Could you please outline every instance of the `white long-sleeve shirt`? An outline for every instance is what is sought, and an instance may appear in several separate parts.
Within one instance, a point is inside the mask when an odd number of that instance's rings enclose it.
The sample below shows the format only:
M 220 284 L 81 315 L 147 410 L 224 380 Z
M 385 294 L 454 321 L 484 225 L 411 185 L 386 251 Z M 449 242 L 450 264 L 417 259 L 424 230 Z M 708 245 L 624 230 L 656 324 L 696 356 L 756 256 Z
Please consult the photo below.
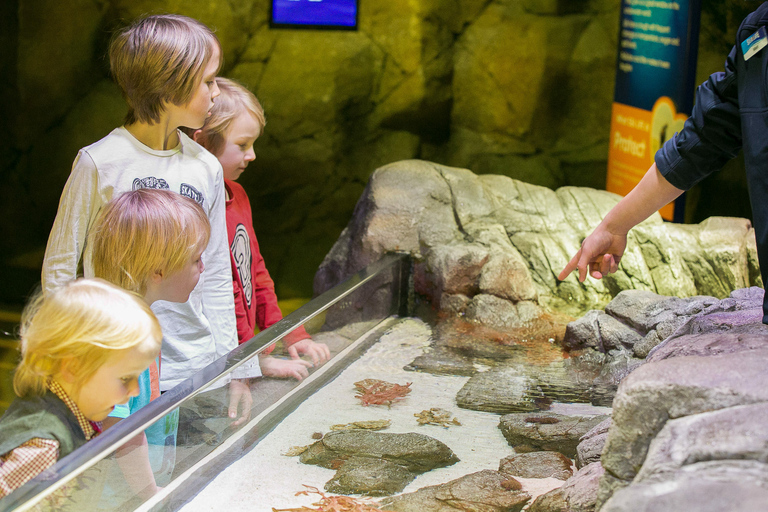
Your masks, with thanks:
M 154 150 L 141 143 L 121 126 L 99 141 L 80 150 L 62 194 L 56 218 L 50 234 L 43 263 L 42 282 L 45 294 L 75 278 L 81 264 L 85 277 L 93 276 L 90 247 L 86 244 L 88 232 L 103 205 L 116 195 L 140 188 L 160 188 L 172 190 L 195 200 L 207 213 L 211 226 L 211 237 L 203 256 L 205 270 L 187 302 L 182 304 L 162 301 L 155 302 L 152 307 L 161 324 L 164 333 L 160 382 L 161 390 L 169 389 L 237 346 L 237 337 L 225 213 L 225 193 L 222 167 L 216 158 L 181 132 L 179 146 L 169 150 Z M 236 378 L 259 376 L 260 372 L 256 361 L 253 365 L 238 369 Z

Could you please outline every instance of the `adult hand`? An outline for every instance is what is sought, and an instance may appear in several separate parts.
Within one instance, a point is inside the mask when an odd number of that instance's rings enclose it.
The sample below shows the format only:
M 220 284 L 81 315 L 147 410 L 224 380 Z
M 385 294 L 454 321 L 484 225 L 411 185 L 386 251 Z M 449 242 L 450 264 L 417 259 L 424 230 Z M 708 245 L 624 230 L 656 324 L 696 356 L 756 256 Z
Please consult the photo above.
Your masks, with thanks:
M 616 272 L 627 245 L 627 232 L 662 207 L 682 194 L 683 190 L 675 187 L 662 175 L 654 162 L 636 187 L 607 213 L 600 225 L 584 241 L 581 248 L 557 277 L 562 281 L 577 268 L 579 272 L 579 281 L 584 282 L 588 270 L 593 278 L 600 279 L 606 274 Z
M 287 350 L 291 358 L 297 359 L 302 355 L 307 355 L 311 358 L 313 366 L 326 361 L 330 358 L 330 351 L 326 344 L 314 342 L 311 338 L 306 338 L 295 343 L 289 346 Z
M 238 426 L 246 422 L 250 417 L 250 413 L 253 401 L 247 381 L 234 379 L 229 383 L 229 401 L 228 414 L 229 418 L 233 419 L 238 418 L 232 424 L 232 426 Z M 241 412 L 241 416 L 237 418 L 239 408 Z
M 584 281 L 588 271 L 590 276 L 596 279 L 600 279 L 607 274 L 616 272 L 621 259 L 626 248 L 627 240 L 627 234 L 614 234 L 610 232 L 601 225 L 583 241 L 581 248 L 571 259 L 564 269 L 560 273 L 557 279 L 564 280 L 571 273 L 578 268 L 579 278 L 580 283 Z

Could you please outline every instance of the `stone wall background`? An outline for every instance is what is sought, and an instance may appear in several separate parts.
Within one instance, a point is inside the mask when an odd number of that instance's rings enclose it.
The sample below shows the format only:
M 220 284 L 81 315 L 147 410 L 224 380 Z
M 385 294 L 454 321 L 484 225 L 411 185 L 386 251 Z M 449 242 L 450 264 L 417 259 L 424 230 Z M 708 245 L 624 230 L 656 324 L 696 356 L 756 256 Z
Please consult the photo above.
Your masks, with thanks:
M 604 187 L 620 0 L 360 0 L 359 31 L 275 30 L 268 25 L 268 0 L 186 2 L 179 0 L 11 0 L 0 5 L 0 40 L 3 44 L 1 98 L 5 122 L 0 125 L 0 167 L 4 172 L 0 195 L 0 302 L 20 301 L 37 280 L 44 247 L 61 192 L 77 150 L 103 136 L 122 121 L 126 106 L 108 74 L 106 47 L 112 31 L 144 13 L 175 12 L 195 17 L 217 30 L 226 60 L 221 74 L 240 80 L 255 92 L 265 107 L 268 124 L 256 147 L 257 158 L 240 180 L 252 199 L 255 230 L 280 297 L 310 296 L 314 272 L 346 225 L 371 173 L 381 164 L 416 157 L 480 173 L 495 173 L 554 189 L 566 185 Z M 720 68 L 741 19 L 761 2 L 737 0 L 704 0 L 697 82 Z M 711 215 L 750 216 L 742 168 L 737 161 L 690 194 L 690 220 L 697 222 Z

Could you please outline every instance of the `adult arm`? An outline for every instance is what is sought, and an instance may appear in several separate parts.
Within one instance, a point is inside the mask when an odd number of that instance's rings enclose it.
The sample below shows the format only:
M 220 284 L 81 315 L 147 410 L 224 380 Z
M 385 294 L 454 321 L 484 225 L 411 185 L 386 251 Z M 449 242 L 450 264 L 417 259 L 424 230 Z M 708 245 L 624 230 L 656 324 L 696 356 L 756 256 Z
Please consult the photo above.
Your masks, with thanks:
M 670 183 L 678 189 L 687 190 L 712 173 L 720 169 L 729 160 L 735 157 L 742 148 L 741 116 L 739 110 L 739 98 L 736 61 L 740 56 L 740 49 L 734 46 L 725 61 L 724 71 L 714 73 L 702 84 L 697 88 L 695 104 L 691 115 L 686 121 L 682 130 L 665 143 L 655 156 L 655 163 L 660 173 Z
M 605 275 L 616 271 L 626 247 L 628 231 L 637 224 L 721 167 L 738 153 L 742 145 L 741 126 L 736 75 L 736 62 L 739 50 L 735 45 L 726 59 L 724 71 L 712 74 L 697 90 L 695 106 L 682 131 L 668 140 L 656 154 L 654 163 L 637 186 L 610 211 L 593 233 L 584 240 L 581 247 L 557 277 L 562 280 L 575 270 L 579 270 L 579 280 L 583 282 L 588 272 L 592 277 L 599 279 Z
M 626 247 L 627 235 L 630 229 L 647 218 L 656 211 L 682 194 L 683 190 L 676 188 L 667 181 L 653 164 L 635 188 L 612 209 L 594 231 L 583 242 L 581 248 L 572 258 L 558 276 L 561 281 L 577 268 L 579 273 L 579 281 L 584 282 L 588 271 L 593 278 L 600 279 L 606 274 L 616 272 L 622 256 Z

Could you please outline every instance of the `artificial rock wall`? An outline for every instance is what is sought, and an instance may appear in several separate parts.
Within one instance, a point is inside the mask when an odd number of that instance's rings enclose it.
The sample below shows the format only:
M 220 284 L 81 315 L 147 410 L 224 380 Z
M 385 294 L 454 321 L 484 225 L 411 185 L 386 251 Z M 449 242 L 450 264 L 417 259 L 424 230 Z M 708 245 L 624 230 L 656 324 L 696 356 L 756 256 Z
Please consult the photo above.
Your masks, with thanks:
M 264 136 L 256 145 L 257 159 L 240 180 L 252 198 L 255 229 L 280 296 L 309 296 L 314 272 L 347 223 L 373 169 L 393 161 L 417 158 L 471 170 L 479 174 L 498 174 L 554 189 L 566 185 L 603 187 L 618 30 L 619 0 L 360 0 L 359 31 L 274 30 L 268 26 L 269 1 L 261 0 L 186 2 L 175 0 L 68 0 L 10 0 L 0 6 L 0 39 L 4 41 L 2 99 L 5 117 L 0 138 L 0 166 L 5 173 L 0 195 L 1 301 L 15 300 L 38 278 L 42 252 L 64 182 L 78 149 L 98 139 L 120 124 L 126 108 L 119 92 L 108 76 L 107 44 L 112 31 L 144 13 L 175 12 L 195 17 L 215 28 L 225 50 L 222 74 L 240 80 L 255 92 L 265 106 L 268 122 Z M 721 66 L 741 17 L 760 2 L 704 0 L 699 72 L 701 79 Z M 712 186 L 719 195 L 706 214 L 747 216 L 745 200 L 731 205 L 723 192 L 744 192 L 739 172 L 725 173 Z

